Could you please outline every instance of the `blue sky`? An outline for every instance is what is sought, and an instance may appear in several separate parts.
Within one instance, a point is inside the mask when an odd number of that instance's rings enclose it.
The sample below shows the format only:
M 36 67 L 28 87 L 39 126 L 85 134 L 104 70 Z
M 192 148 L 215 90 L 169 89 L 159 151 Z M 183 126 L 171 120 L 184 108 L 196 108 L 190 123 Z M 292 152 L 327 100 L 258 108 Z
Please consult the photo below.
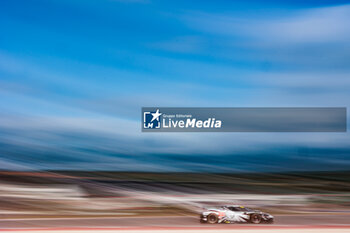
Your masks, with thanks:
M 142 134 L 140 130 L 140 111 L 142 106 L 189 107 L 263 107 L 283 106 L 348 107 L 350 96 L 350 5 L 343 1 L 201 1 L 108 0 L 104 1 L 13 1 L 0 2 L 0 169 L 85 169 L 160 171 L 246 171 L 346 169 L 350 164 L 349 133 L 311 133 L 305 134 L 279 133 L 228 133 Z M 273 162 L 260 161 L 263 156 Z

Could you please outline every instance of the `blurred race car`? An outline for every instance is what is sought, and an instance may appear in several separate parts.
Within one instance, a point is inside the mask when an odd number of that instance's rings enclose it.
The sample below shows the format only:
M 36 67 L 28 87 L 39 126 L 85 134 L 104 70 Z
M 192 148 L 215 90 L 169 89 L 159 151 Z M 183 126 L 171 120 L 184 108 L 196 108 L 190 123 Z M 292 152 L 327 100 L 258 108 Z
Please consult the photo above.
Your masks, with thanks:
M 258 210 L 255 210 L 241 206 L 235 205 L 228 206 L 223 206 L 216 208 L 209 208 L 202 212 L 200 216 L 200 223 L 208 223 L 212 224 L 219 223 L 252 223 L 256 224 L 263 223 L 273 223 L 274 217 L 267 213 L 262 212 Z

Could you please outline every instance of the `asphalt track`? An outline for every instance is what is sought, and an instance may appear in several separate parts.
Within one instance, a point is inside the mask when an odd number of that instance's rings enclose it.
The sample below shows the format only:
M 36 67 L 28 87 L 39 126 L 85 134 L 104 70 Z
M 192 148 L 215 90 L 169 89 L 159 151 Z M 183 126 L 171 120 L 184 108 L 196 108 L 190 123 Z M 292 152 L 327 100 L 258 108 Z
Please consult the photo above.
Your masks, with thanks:
M 13 229 L 57 229 L 61 228 L 70 229 L 93 228 L 147 229 L 158 228 L 170 229 L 173 228 L 207 228 L 211 229 L 214 228 L 227 229 L 235 227 L 241 228 L 248 227 L 260 227 L 264 228 L 285 227 L 350 227 L 350 215 L 342 214 L 337 214 L 335 215 L 285 215 L 275 216 L 275 224 L 260 224 L 259 226 L 250 224 L 219 224 L 214 225 L 206 224 L 200 224 L 197 217 L 189 216 L 175 216 L 153 217 L 126 217 L 74 218 L 63 218 L 19 219 L 0 219 L 0 230 Z

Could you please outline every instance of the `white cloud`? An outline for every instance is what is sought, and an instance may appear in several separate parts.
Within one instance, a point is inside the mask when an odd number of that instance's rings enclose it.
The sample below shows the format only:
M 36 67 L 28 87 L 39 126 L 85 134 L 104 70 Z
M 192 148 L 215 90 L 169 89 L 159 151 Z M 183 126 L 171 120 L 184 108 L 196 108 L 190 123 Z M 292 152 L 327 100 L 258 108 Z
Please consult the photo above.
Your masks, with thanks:
M 185 17 L 187 22 L 194 27 L 204 31 L 223 35 L 236 36 L 248 39 L 257 39 L 264 43 L 268 42 L 273 44 L 302 43 L 345 42 L 347 43 L 350 37 L 350 28 L 348 24 L 350 20 L 350 5 L 342 5 L 344 6 L 328 7 L 293 11 L 284 15 L 273 16 L 273 14 L 269 15 L 254 15 L 254 18 L 245 16 L 224 15 L 202 14 L 195 14 Z

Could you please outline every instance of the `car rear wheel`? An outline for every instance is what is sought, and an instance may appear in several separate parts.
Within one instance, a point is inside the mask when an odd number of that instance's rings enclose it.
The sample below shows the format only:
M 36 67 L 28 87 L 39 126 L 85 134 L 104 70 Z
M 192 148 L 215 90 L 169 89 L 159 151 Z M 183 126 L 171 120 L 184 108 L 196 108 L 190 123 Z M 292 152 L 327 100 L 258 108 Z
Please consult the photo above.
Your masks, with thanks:
M 259 214 L 252 214 L 250 218 L 250 222 L 256 224 L 257 224 L 261 223 L 262 219 L 261 215 Z
M 217 215 L 212 213 L 213 214 L 209 214 L 207 217 L 207 222 L 210 224 L 214 224 L 218 222 L 218 216 Z

